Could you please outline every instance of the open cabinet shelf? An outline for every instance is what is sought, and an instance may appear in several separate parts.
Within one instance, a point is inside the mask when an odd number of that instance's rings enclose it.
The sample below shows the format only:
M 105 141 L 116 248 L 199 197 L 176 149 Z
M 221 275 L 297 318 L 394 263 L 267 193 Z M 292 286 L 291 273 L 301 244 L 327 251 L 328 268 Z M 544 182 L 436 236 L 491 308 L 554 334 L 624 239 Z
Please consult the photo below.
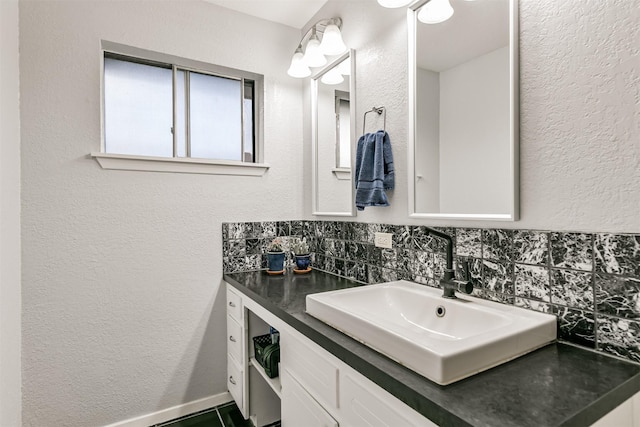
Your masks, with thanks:
M 281 398 L 281 384 L 280 377 L 270 378 L 267 375 L 264 369 L 257 361 L 254 357 L 250 357 L 249 361 L 249 365 L 254 367 L 255 369 L 266 382 L 278 397 Z

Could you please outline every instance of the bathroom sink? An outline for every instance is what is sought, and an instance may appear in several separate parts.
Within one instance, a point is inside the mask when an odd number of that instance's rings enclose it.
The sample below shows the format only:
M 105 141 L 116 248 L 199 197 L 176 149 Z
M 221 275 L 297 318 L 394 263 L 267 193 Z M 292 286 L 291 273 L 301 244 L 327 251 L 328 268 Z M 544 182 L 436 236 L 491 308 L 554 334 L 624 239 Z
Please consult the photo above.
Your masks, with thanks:
M 446 299 L 442 297 L 442 290 L 406 281 L 392 282 L 313 294 L 306 296 L 306 310 L 308 314 L 339 330 L 423 376 L 441 385 L 449 384 L 518 357 L 554 341 L 556 337 L 556 317 L 465 295 L 456 299 Z

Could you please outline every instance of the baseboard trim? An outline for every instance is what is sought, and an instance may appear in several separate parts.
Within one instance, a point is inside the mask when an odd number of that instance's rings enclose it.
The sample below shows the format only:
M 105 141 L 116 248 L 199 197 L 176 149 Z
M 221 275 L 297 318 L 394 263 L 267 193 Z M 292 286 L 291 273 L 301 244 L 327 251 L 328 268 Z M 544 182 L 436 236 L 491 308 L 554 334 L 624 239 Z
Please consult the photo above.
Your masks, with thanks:
M 155 424 L 162 423 L 177 418 L 230 402 L 233 400 L 229 392 L 222 393 L 172 407 L 159 411 L 111 424 L 104 427 L 149 427 Z

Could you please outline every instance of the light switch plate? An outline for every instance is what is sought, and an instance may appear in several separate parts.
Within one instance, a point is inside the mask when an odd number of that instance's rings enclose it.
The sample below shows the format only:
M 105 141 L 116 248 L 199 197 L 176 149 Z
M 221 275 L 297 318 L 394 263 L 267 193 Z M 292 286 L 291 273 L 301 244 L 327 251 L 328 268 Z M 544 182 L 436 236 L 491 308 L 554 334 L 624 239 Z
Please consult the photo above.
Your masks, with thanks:
M 376 232 L 374 241 L 376 247 L 387 248 L 392 248 L 392 234 L 388 233 Z

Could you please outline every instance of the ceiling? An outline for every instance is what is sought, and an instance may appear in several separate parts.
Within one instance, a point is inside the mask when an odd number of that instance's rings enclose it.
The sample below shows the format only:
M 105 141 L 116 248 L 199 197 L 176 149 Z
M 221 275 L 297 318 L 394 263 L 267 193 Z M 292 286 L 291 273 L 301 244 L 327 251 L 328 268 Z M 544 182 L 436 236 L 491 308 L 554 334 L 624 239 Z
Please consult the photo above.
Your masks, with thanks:
M 443 71 L 504 46 L 509 46 L 509 1 L 499 0 L 471 1 L 452 0 L 450 2 L 455 12 L 449 20 L 439 24 L 424 24 L 417 21 L 417 66 L 421 68 L 438 72 Z
M 435 25 L 417 23 L 417 42 L 418 50 L 417 61 L 420 68 L 436 71 L 442 71 L 480 55 L 509 44 L 508 22 L 509 12 L 509 2 L 501 0 L 471 1 L 450 0 L 455 12 L 451 20 Z M 246 14 L 292 27 L 301 30 L 329 0 L 203 0 L 211 3 Z
M 328 0 L 204 0 L 206 1 L 230 9 L 267 20 L 287 25 L 295 28 L 300 29 L 309 21 Z

